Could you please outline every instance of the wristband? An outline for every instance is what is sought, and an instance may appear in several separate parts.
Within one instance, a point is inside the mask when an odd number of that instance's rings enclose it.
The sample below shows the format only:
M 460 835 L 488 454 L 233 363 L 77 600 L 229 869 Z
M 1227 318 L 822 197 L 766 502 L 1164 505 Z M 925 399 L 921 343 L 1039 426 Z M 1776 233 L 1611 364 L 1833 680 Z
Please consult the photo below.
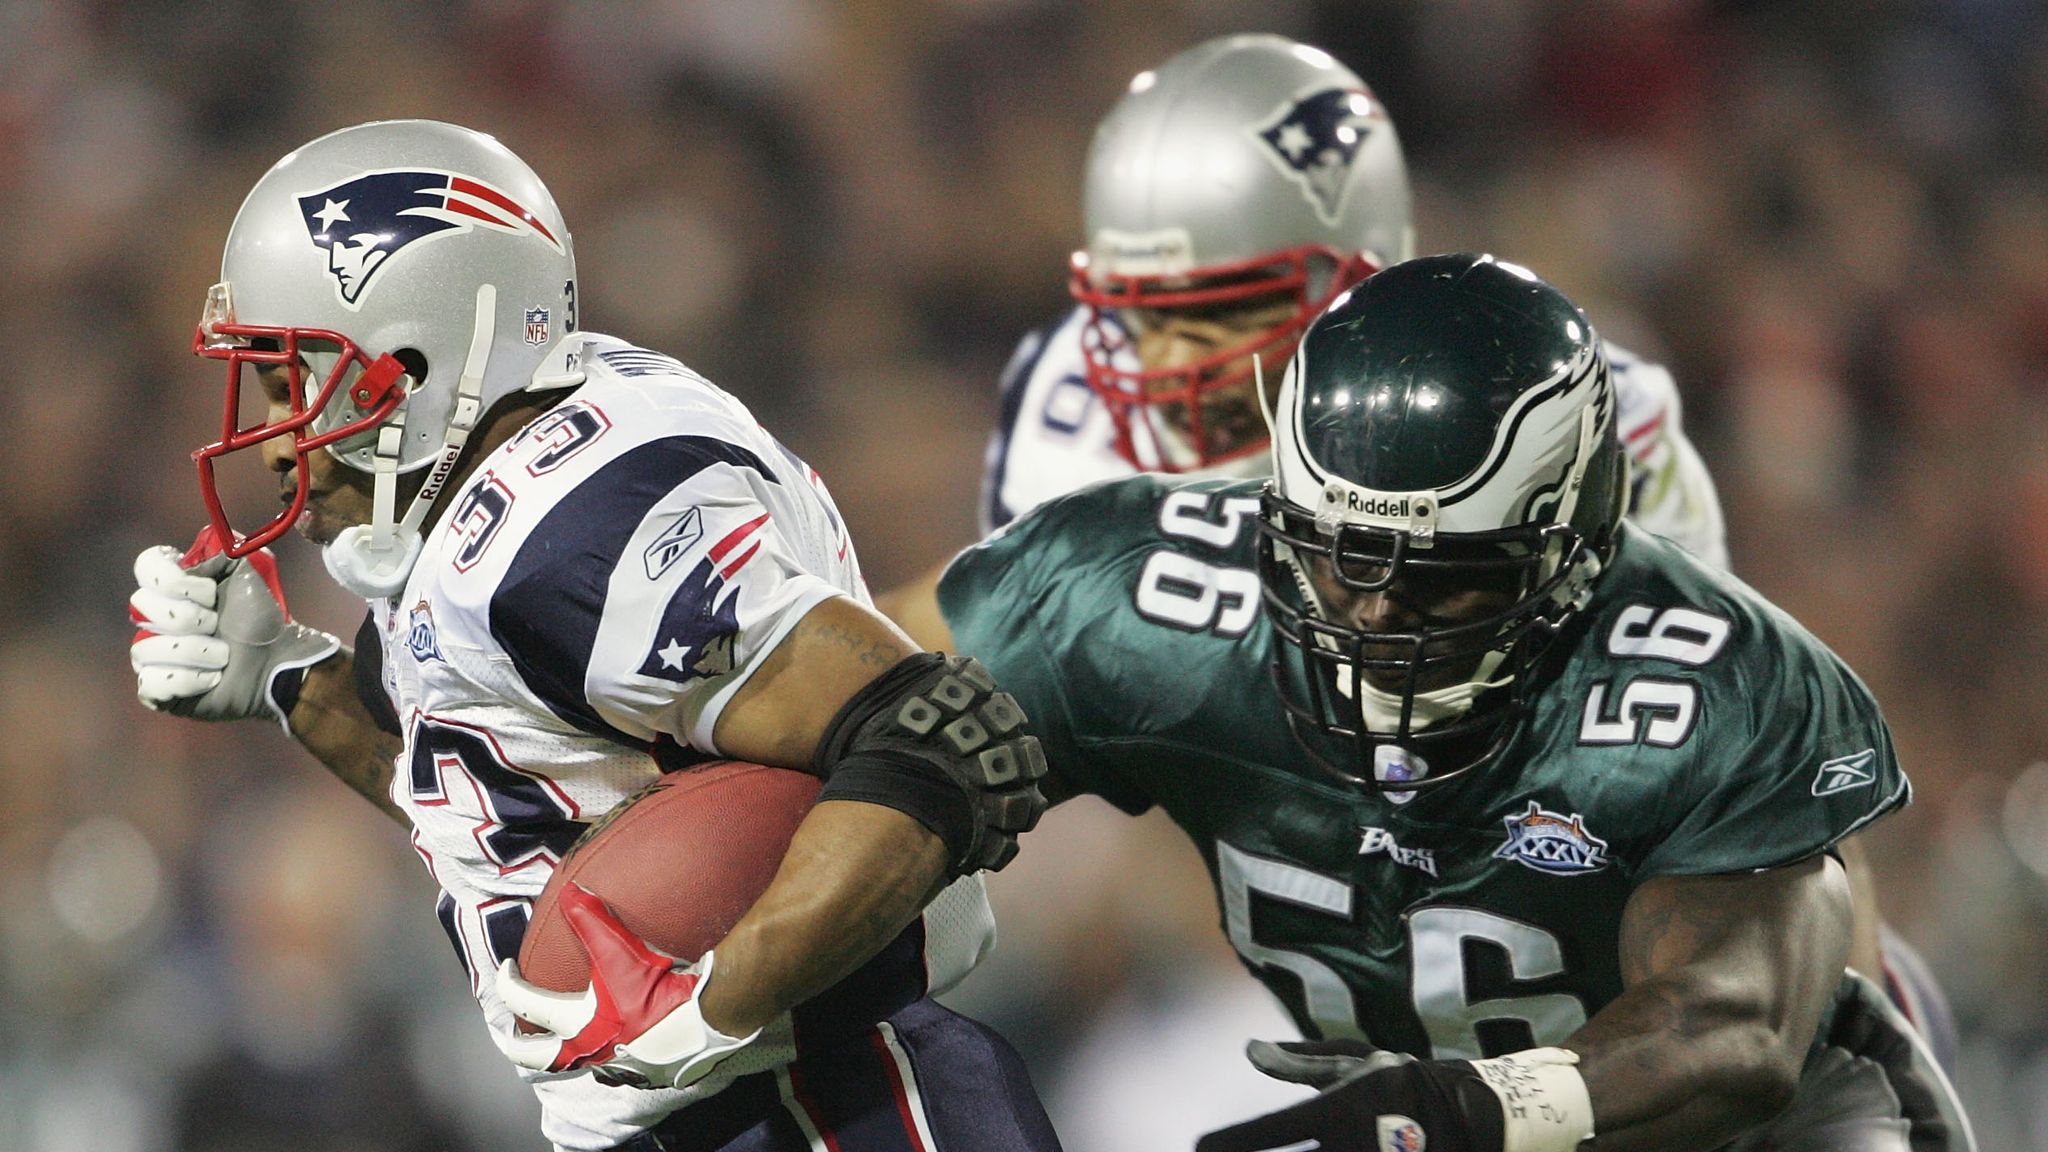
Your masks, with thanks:
M 1471 1062 L 1474 1071 L 1499 1100 L 1504 1120 L 1503 1152 L 1572 1152 L 1584 1141 L 1594 1137 L 1593 1113 L 1588 1092 L 1577 1067 L 1578 1054 L 1552 1046 Z

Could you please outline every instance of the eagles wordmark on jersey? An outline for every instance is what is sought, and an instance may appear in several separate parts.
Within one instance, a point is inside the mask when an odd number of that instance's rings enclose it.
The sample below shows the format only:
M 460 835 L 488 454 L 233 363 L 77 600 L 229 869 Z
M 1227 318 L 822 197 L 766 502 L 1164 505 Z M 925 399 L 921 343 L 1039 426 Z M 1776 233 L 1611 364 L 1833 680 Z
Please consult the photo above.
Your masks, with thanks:
M 940 602 L 961 649 L 982 658 L 1034 717 L 1059 789 L 1098 794 L 1131 813 L 1161 806 L 1202 848 L 1232 945 L 1311 1036 L 1354 1036 L 1426 1058 L 1477 1058 L 1560 1042 L 1621 991 L 1616 935 L 1627 896 L 1651 877 L 1745 872 L 1803 860 L 1909 799 L 1886 729 L 1866 689 L 1818 640 L 1744 586 L 1659 538 L 1624 525 L 1617 552 L 1587 605 L 1543 659 L 1542 690 L 1501 756 L 1464 778 L 1412 794 L 1343 787 L 1307 760 L 1272 690 L 1274 632 L 1261 611 L 1253 553 L 1259 484 L 1144 477 L 1098 485 L 1042 508 L 961 555 L 940 584 Z

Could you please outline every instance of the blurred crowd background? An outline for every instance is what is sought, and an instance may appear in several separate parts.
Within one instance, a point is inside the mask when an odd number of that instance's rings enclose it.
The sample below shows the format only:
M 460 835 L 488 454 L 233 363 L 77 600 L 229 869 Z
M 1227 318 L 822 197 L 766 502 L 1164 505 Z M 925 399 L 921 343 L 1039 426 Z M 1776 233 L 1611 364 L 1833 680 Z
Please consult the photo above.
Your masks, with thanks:
M 1583 302 L 1606 335 L 1674 368 L 1691 430 L 1722 487 L 1736 569 L 1846 655 L 1883 700 L 1918 792 L 1915 807 L 1870 835 L 1888 915 L 1946 982 L 1966 1031 L 1961 1083 L 1986 1149 L 2048 1149 L 2048 453 L 2048 14 L 2035 0 L 641 0 L 280 3 L 269 0 L 0 0 L 0 425 L 8 434 L 0 551 L 0 1152 L 201 1152 L 540 1149 L 532 1105 L 483 1035 L 407 839 L 269 728 L 188 724 L 146 713 L 132 697 L 124 603 L 137 550 L 189 538 L 202 519 L 188 451 L 218 431 L 221 378 L 187 352 L 238 199 L 278 155 L 326 130 L 373 118 L 431 115 L 496 133 L 548 180 L 578 241 L 586 325 L 674 353 L 739 395 L 832 483 L 877 588 L 913 575 L 972 538 L 980 459 L 1002 362 L 1020 334 L 1060 314 L 1088 135 L 1132 74 L 1221 31 L 1276 30 L 1326 47 L 1367 77 L 1397 121 L 1416 182 L 1420 250 L 1485 249 L 1530 265 Z M 1005 926 L 998 958 L 957 997 L 1024 1047 L 1073 1152 L 1165 1149 L 1272 1096 L 1240 1062 L 1238 1041 L 1284 1027 L 1225 949 L 1194 853 L 1170 828 L 1083 801 L 1057 811 L 993 885 Z M 296 540 L 280 549 L 299 615 L 349 635 L 361 613 Z

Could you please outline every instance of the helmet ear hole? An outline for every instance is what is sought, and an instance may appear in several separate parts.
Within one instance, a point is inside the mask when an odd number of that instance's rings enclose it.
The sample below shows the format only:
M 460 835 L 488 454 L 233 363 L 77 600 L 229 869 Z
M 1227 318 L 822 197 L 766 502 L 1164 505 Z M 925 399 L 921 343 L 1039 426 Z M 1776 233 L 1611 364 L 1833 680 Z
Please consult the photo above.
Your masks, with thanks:
M 427 382 L 429 370 L 427 359 L 420 350 L 412 348 L 401 348 L 391 354 L 401 365 L 414 382 L 416 390 Z

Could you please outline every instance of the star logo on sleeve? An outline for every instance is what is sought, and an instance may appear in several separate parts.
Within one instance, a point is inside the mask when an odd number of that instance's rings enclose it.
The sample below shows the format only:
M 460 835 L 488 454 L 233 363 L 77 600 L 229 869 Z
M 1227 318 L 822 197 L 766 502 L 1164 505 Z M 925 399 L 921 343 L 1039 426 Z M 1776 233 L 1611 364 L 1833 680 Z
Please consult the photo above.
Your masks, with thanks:
M 681 683 L 726 675 L 736 667 L 735 641 L 740 627 L 737 618 L 737 587 L 728 587 L 712 560 L 706 559 L 681 583 L 666 608 L 648 654 L 638 671 L 640 675 Z

